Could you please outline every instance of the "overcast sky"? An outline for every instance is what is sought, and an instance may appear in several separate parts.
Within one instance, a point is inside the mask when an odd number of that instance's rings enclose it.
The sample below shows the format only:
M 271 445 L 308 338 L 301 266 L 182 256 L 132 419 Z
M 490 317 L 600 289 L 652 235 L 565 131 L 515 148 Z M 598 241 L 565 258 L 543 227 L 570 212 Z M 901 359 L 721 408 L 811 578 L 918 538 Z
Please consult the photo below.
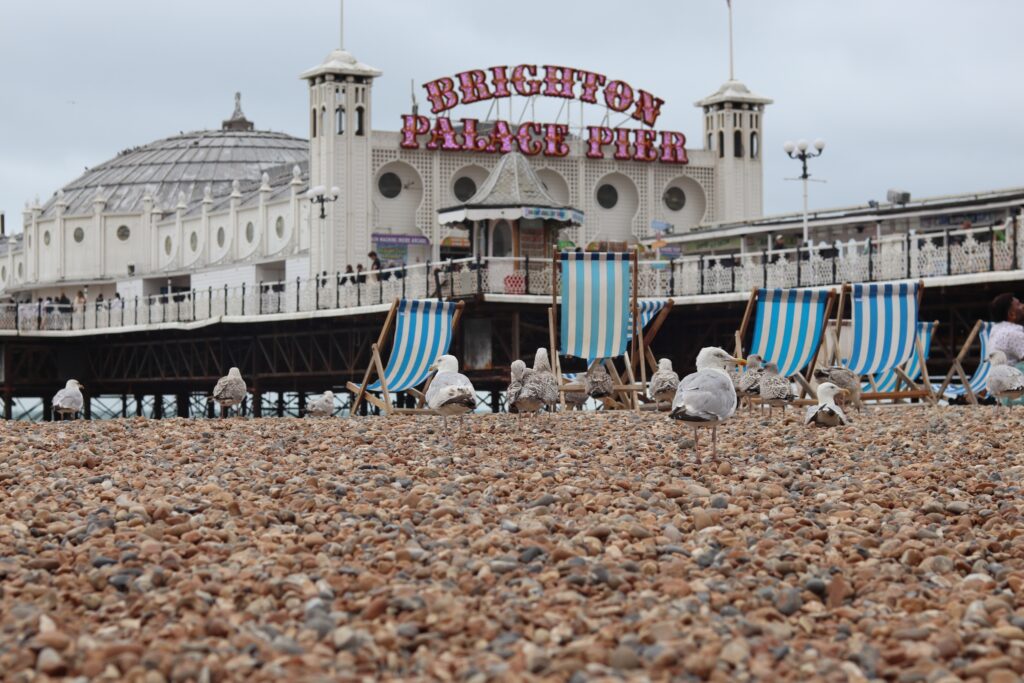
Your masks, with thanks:
M 785 139 L 823 137 L 828 143 L 823 157 L 812 162 L 811 173 L 828 181 L 811 187 L 811 206 L 823 208 L 883 199 L 888 188 L 906 189 L 915 197 L 1024 186 L 1024 39 L 1024 3 L 1007 0 L 734 0 L 735 71 L 753 92 L 775 99 L 764 117 L 765 209 L 769 214 L 800 209 L 800 186 L 783 179 L 797 174 L 799 165 L 781 152 Z M 120 150 L 188 130 L 216 128 L 231 113 L 233 91 L 242 90 L 244 113 L 260 127 L 307 137 L 307 89 L 297 74 L 321 61 L 338 43 L 338 1 L 179 0 L 172 2 L 125 0 L 5 0 L 0 6 L 0 202 L 12 228 L 20 229 L 22 204 L 36 194 L 42 198 Z M 450 0 L 347 0 L 345 45 L 357 58 L 385 72 L 374 86 L 373 128 L 397 131 L 401 114 L 409 112 L 410 86 L 467 69 L 504 64 L 562 64 L 603 73 L 654 93 L 666 101 L 656 128 L 684 131 L 693 147 L 701 146 L 701 116 L 693 102 L 713 92 L 729 75 L 726 0 L 563 0 L 521 0 L 501 5 Z M 462 106 L 454 115 L 484 118 L 487 106 Z

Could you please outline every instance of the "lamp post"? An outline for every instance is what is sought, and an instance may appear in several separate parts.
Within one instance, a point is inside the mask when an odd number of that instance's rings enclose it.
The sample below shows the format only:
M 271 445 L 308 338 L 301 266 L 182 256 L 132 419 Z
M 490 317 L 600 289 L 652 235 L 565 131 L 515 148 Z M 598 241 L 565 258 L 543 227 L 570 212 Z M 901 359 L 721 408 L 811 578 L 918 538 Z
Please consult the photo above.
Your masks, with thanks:
M 335 186 L 331 187 L 329 193 L 324 185 L 318 185 L 309 189 L 306 196 L 312 204 L 319 204 L 319 215 L 321 228 L 316 240 L 316 253 L 318 257 L 323 252 L 323 222 L 326 218 L 326 211 L 325 207 L 328 202 L 338 201 L 340 193 L 340 189 Z M 311 262 L 315 263 L 315 267 L 311 269 L 311 272 L 319 272 L 321 268 L 319 263 L 311 258 Z M 311 257 L 315 254 L 311 243 Z
M 810 151 L 808 142 L 802 139 L 795 143 L 788 141 L 784 143 L 784 150 L 789 157 L 798 160 L 802 163 L 802 172 L 798 179 L 803 180 L 803 245 L 808 245 L 809 241 L 808 220 L 808 181 L 810 177 L 807 164 L 808 159 L 820 156 L 825 148 L 825 141 L 819 138 L 814 141 L 813 145 L 816 151 Z

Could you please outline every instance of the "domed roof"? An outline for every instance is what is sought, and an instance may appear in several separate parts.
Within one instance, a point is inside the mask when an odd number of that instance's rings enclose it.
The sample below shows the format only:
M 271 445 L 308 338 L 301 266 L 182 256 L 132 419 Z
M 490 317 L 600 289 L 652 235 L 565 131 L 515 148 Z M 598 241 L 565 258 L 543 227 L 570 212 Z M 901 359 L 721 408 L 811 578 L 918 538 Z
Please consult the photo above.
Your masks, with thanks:
M 730 79 L 723 84 L 715 93 L 695 103 L 696 106 L 708 106 L 724 102 L 735 102 L 755 104 L 771 104 L 773 101 L 769 98 L 763 97 L 752 93 L 746 85 L 739 81 L 734 79 Z
M 150 195 L 160 209 L 169 210 L 178 204 L 179 193 L 184 193 L 187 202 L 202 199 L 205 186 L 210 185 L 213 195 L 229 192 L 232 180 L 259 180 L 263 172 L 284 165 L 289 167 L 308 161 L 308 141 L 282 133 L 251 130 L 226 129 L 184 133 L 120 152 L 116 157 L 91 168 L 48 200 L 43 208 L 44 216 L 53 215 L 62 192 L 67 214 L 78 215 L 91 212 L 93 202 L 98 196 L 105 200 L 104 211 L 112 213 L 131 213 L 143 211 L 143 198 Z
M 306 71 L 300 75 L 300 79 L 314 79 L 325 74 L 349 75 L 370 78 L 374 78 L 383 74 L 380 70 L 360 62 L 352 55 L 344 49 L 336 49 L 329 53 L 321 64 Z

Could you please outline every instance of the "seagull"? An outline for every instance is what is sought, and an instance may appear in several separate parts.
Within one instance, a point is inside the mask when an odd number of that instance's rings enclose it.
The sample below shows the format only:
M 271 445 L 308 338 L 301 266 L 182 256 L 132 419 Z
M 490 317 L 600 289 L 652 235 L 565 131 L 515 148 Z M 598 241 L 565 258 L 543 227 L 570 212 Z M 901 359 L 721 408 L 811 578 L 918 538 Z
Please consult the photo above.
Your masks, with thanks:
M 817 368 L 813 371 L 813 377 L 819 382 L 829 382 L 846 391 L 846 395 L 851 403 L 857 408 L 858 412 L 864 407 L 860 397 L 861 393 L 861 380 L 859 375 L 846 368 L 838 366 Z
M 66 382 L 65 387 L 57 391 L 52 400 L 53 413 L 63 418 L 69 415 L 73 418 L 82 410 L 84 401 L 81 391 L 84 387 L 77 380 L 71 379 Z
M 584 390 L 587 395 L 594 399 L 601 400 L 611 397 L 613 390 L 613 383 L 611 377 L 600 360 L 593 363 L 588 369 L 584 378 Z
M 771 417 L 773 407 L 782 407 L 785 417 L 785 406 L 797 397 L 791 393 L 791 383 L 787 378 L 779 374 L 778 365 L 774 362 L 768 362 L 763 365 L 763 371 L 759 384 L 759 392 L 761 403 L 769 405 L 769 417 Z
M 737 372 L 738 378 L 734 383 L 734 385 L 740 398 L 746 398 L 748 402 L 748 408 L 752 408 L 752 403 L 751 398 L 760 395 L 759 383 L 763 372 L 762 366 L 763 360 L 761 356 L 757 354 L 750 354 L 747 359 L 745 371 L 741 373 Z
M 998 399 L 1018 400 L 1024 393 L 1024 373 L 1014 366 L 1009 364 L 1005 353 L 999 350 L 992 350 L 986 358 L 990 362 L 991 368 L 986 381 L 986 389 L 988 394 Z
M 566 405 L 569 410 L 577 409 L 582 410 L 589 397 L 585 392 L 580 391 L 564 392 L 564 398 Z
M 527 367 L 524 361 L 517 359 L 511 363 L 511 380 L 507 392 L 507 405 L 510 412 L 515 411 L 521 415 L 525 413 L 535 413 L 543 407 L 543 401 L 533 390 L 526 391 L 527 378 L 533 375 L 533 370 Z
M 246 396 L 247 387 L 237 367 L 231 367 L 229 371 L 228 375 L 220 379 L 215 386 L 213 393 L 213 398 L 220 404 L 222 412 L 222 416 L 229 412 L 231 407 L 242 403 Z
M 805 415 L 805 425 L 813 424 L 822 427 L 828 427 L 843 426 L 849 423 L 848 419 L 842 410 L 836 403 L 834 399 L 837 394 L 847 394 L 847 390 L 829 382 L 823 382 L 817 388 L 817 405 L 808 406 Z
M 736 363 L 742 365 L 747 362 L 742 359 L 733 357 L 721 348 L 713 347 L 705 347 L 699 353 L 696 360 L 697 371 L 683 378 L 679 385 L 672 403 L 672 407 L 669 417 L 689 423 L 694 428 L 695 451 L 699 452 L 698 427 L 710 427 L 712 431 L 713 457 L 717 455 L 717 425 L 735 414 L 737 399 L 735 390 L 726 369 L 731 364 Z
M 680 381 L 679 376 L 673 369 L 671 360 L 667 358 L 663 358 L 658 360 L 658 370 L 652 374 L 649 385 L 649 395 L 659 403 L 666 402 L 671 402 L 674 397 Z
M 458 416 L 462 425 L 462 415 L 476 408 L 476 396 L 474 388 L 468 377 L 460 373 L 457 359 L 450 355 L 443 355 L 431 366 L 431 370 L 436 372 L 426 392 L 427 407 L 444 418 L 444 430 L 447 436 L 447 416 Z M 451 447 L 450 435 L 448 441 Z
M 547 349 L 542 347 L 536 351 L 532 372 L 525 376 L 523 391 L 523 396 L 535 397 L 542 402 L 542 406 L 554 411 L 559 399 L 559 390 L 556 377 L 552 373 Z
M 328 390 L 323 393 L 323 395 L 307 403 L 306 412 L 307 416 L 322 417 L 327 417 L 332 416 L 335 408 L 333 392 Z

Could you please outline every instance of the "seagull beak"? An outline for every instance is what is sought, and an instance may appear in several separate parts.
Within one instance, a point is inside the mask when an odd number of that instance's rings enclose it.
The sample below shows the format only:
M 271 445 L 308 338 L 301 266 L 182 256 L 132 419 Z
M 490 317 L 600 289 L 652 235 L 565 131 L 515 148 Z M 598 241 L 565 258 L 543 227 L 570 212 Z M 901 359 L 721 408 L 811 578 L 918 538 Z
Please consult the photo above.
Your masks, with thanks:
M 732 361 L 736 363 L 737 365 L 741 366 L 745 366 L 748 362 L 744 359 L 740 358 L 732 358 Z

